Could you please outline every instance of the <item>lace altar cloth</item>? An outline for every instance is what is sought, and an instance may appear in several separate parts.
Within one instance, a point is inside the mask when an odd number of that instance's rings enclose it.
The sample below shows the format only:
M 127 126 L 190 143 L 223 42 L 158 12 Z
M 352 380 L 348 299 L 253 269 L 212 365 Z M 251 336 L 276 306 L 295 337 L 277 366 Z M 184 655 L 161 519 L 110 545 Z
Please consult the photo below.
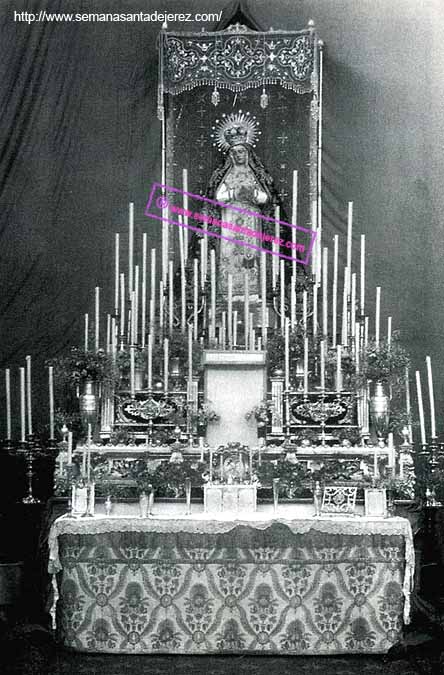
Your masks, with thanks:
M 414 560 L 413 537 L 409 521 L 403 518 L 333 517 L 306 517 L 295 519 L 276 516 L 271 508 L 268 512 L 257 512 L 228 519 L 227 514 L 160 515 L 145 519 L 134 517 L 59 518 L 54 522 L 49 535 L 50 560 L 48 569 L 52 573 L 63 571 L 58 613 L 65 645 L 83 650 L 140 653 L 160 650 L 169 653 L 205 653 L 222 650 L 246 651 L 260 649 L 289 653 L 384 652 L 401 637 L 402 624 L 410 621 L 410 594 L 413 586 Z M 184 623 L 158 617 L 155 637 L 153 623 L 149 620 L 151 645 L 138 617 L 139 632 L 130 631 L 129 617 L 111 623 L 126 639 L 111 638 L 111 627 L 105 620 L 107 605 L 117 602 L 111 578 L 106 580 L 106 574 L 119 576 L 120 589 L 127 583 L 120 605 L 134 601 L 137 610 L 146 614 L 157 602 L 159 608 L 174 604 L 176 615 L 183 613 Z M 260 626 L 270 626 L 278 618 L 265 615 L 278 607 L 295 615 L 280 635 L 280 648 Z M 219 609 L 218 640 L 203 639 L 202 622 L 209 628 L 221 593 L 226 595 Z M 79 612 L 90 596 L 95 599 L 89 610 L 89 631 L 79 636 Z M 249 534 L 265 538 L 260 552 L 250 560 Z M 306 618 L 310 615 L 313 632 L 319 636 L 316 642 L 305 630 L 305 619 L 298 614 L 307 601 Z M 238 631 L 254 624 L 255 640 L 245 642 Z M 193 637 L 186 642 L 183 632 L 195 610 Z M 238 606 L 242 593 L 250 600 L 249 621 L 245 617 L 245 608 Z M 179 610 L 175 602 L 185 589 L 192 593 Z M 173 577 L 188 579 L 181 591 Z M 335 633 L 343 631 L 347 625 L 350 633 L 339 640 Z M 153 589 L 152 575 L 158 576 L 159 589 Z M 87 593 L 82 599 L 74 589 L 81 587 Z M 148 586 L 156 598 L 143 596 Z M 118 560 L 123 550 L 131 559 Z M 72 601 L 77 609 L 77 621 L 72 614 Z M 132 548 L 134 536 L 137 543 L 136 554 Z M 266 552 L 268 540 L 272 542 L 270 552 Z M 265 583 L 271 573 L 273 584 Z M 217 594 L 215 578 L 221 586 Z M 59 539 L 63 550 L 59 558 Z M 229 609 L 230 617 L 221 618 Z M 150 566 L 148 577 L 144 564 Z M 236 622 L 237 611 L 241 620 Z

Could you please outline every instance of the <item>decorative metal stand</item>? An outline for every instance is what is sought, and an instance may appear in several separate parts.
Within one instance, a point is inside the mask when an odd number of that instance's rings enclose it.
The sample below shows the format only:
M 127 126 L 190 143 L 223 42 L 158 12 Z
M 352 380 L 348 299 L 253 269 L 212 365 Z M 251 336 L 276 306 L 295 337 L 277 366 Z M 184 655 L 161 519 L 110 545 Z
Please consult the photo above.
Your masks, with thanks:
M 35 442 L 35 438 L 32 436 L 28 436 L 28 441 L 20 443 L 19 450 L 24 454 L 27 466 L 26 473 L 28 484 L 28 495 L 22 499 L 22 504 L 38 504 L 42 502 L 33 495 L 33 464 L 34 458 L 33 453 Z

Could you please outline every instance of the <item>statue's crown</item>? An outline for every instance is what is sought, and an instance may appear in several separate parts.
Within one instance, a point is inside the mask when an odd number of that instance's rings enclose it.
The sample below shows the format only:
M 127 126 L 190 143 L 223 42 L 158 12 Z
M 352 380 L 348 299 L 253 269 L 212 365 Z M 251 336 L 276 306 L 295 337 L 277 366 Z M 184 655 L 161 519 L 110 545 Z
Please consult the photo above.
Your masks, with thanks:
M 213 145 L 217 146 L 219 150 L 226 151 L 235 145 L 244 144 L 255 148 L 255 141 L 257 137 L 261 132 L 257 130 L 257 122 L 255 116 L 251 116 L 249 112 L 243 113 L 240 109 L 238 113 L 224 114 L 221 120 L 216 120 L 216 126 L 213 126 L 213 132 L 211 136 L 213 140 Z

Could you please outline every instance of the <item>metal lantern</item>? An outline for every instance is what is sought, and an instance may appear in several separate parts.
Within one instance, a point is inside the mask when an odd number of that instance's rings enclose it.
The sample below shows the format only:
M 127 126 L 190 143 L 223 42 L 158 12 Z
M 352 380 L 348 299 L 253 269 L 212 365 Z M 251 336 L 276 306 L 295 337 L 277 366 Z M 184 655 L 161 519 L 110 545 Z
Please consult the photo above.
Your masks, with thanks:
M 389 397 L 385 394 L 382 382 L 377 382 L 375 386 L 375 391 L 369 402 L 371 419 L 378 438 L 381 439 L 387 435 L 390 409 L 390 404 Z

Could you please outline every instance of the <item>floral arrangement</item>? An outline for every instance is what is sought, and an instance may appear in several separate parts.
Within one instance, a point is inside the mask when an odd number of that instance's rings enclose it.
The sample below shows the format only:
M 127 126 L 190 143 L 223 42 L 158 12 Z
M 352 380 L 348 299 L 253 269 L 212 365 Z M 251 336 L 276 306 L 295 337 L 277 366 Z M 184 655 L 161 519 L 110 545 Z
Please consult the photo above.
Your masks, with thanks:
M 410 366 L 410 359 L 405 349 L 399 342 L 399 333 L 395 332 L 390 344 L 386 340 L 379 343 L 379 348 L 374 341 L 369 342 L 361 363 L 360 373 L 357 377 L 357 383 L 362 385 L 367 383 L 368 380 L 385 383 L 389 385 L 393 388 L 403 384 L 405 380 L 405 369 Z
M 210 424 L 219 420 L 219 416 L 211 407 L 209 401 L 201 405 L 195 410 L 191 410 L 191 422 L 195 425 L 205 427 Z
M 137 485 L 139 493 L 149 491 L 151 485 L 157 497 L 183 497 L 185 494 L 185 479 L 190 477 L 192 486 L 201 486 L 203 482 L 202 476 L 205 470 L 205 464 L 201 463 L 196 464 L 189 461 L 185 461 L 180 463 L 171 463 L 166 460 L 159 463 L 157 467 L 153 469 L 149 468 L 144 460 L 139 460 L 133 463 L 132 470 L 132 475 Z
M 258 423 L 268 423 L 270 414 L 274 411 L 274 406 L 270 401 L 264 400 L 258 405 L 253 407 L 250 411 L 246 413 L 245 418 L 248 421 L 254 418 Z
M 87 379 L 89 379 L 104 385 L 108 384 L 113 385 L 116 381 L 118 372 L 111 356 L 105 353 L 103 349 L 99 349 L 97 352 L 89 351 L 86 352 L 76 347 L 72 347 L 68 355 L 63 355 L 49 360 L 46 365 L 53 366 L 55 383 L 60 388 L 68 387 L 72 388 L 76 388 Z

